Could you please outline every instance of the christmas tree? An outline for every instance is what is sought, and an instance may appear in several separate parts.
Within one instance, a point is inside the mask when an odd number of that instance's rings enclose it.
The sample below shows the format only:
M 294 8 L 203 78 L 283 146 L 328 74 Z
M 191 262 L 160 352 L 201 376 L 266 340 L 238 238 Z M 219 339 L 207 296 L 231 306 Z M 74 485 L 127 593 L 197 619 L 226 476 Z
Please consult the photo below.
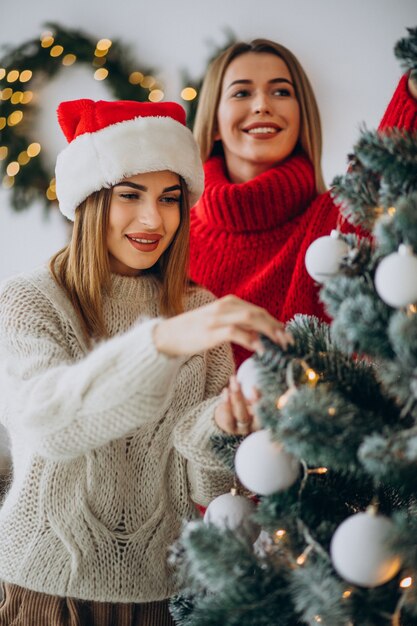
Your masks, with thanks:
M 209 506 L 204 520 L 188 523 L 171 556 L 180 574 L 183 593 L 171 604 L 174 617 L 180 626 L 317 626 L 416 626 L 417 620 L 417 136 L 396 129 L 379 134 L 363 129 L 349 161 L 348 174 L 334 180 L 333 191 L 347 220 L 370 234 L 363 237 L 335 232 L 314 242 L 306 254 L 306 269 L 322 285 L 320 296 L 333 320 L 329 326 L 312 317 L 297 315 L 288 325 L 295 342 L 286 352 L 264 339 L 265 353 L 251 358 L 240 371 L 241 382 L 256 383 L 262 394 L 255 410 L 263 428 L 244 439 L 224 436 L 212 443 L 234 471 L 246 491 L 219 497 Z M 409 29 L 409 36 L 399 42 L 394 51 L 406 70 L 417 69 L 417 29 Z M 247 496 L 256 493 L 257 505 Z

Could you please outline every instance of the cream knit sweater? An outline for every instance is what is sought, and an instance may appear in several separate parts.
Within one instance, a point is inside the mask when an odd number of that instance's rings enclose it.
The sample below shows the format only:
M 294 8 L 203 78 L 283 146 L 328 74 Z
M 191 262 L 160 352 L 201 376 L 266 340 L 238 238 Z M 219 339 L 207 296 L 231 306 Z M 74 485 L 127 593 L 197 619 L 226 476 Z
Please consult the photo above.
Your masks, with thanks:
M 218 431 L 212 416 L 217 398 L 232 371 L 231 351 L 226 346 L 188 358 L 171 358 L 156 352 L 151 334 L 158 312 L 158 285 L 151 276 L 134 278 L 113 276 L 111 296 L 105 296 L 105 318 L 111 337 L 88 351 L 76 315 L 63 291 L 55 284 L 47 268 L 6 281 L 0 292 L 0 418 L 10 432 L 13 462 L 13 481 L 0 512 L 0 579 L 34 590 L 50 594 L 107 602 L 147 602 L 169 597 L 175 590 L 166 550 L 179 534 L 182 520 L 195 514 L 193 501 L 204 504 L 230 487 L 231 478 L 211 451 L 210 435 Z M 196 308 L 212 300 L 210 293 L 195 287 L 188 298 L 187 309 Z

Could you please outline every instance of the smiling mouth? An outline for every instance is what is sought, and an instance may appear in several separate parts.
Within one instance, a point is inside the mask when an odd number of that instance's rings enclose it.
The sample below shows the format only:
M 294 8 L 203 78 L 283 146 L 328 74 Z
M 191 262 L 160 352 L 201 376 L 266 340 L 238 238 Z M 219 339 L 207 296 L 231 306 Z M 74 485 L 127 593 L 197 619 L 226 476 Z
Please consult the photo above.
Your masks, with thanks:
M 243 129 L 244 132 L 251 135 L 274 135 L 278 134 L 281 130 L 281 129 L 277 127 L 267 126 L 259 126 L 255 127 L 246 129 Z
M 151 252 L 157 249 L 158 246 L 162 237 L 158 236 L 152 239 L 150 238 L 138 237 L 134 237 L 127 235 L 126 236 L 127 239 L 133 248 L 134 248 L 138 251 L 145 252 Z
M 157 243 L 158 240 L 154 239 L 155 240 L 140 238 L 138 238 L 127 236 L 128 238 L 129 239 L 138 243 L 147 244 L 153 244 Z

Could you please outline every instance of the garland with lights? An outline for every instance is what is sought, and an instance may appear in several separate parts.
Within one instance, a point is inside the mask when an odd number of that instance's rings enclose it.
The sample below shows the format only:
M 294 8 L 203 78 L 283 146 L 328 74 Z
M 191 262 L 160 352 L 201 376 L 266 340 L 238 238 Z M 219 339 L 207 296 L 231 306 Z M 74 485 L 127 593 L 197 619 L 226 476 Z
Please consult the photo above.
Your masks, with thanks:
M 52 172 L 48 172 L 42 160 L 42 144 L 33 127 L 36 92 L 43 84 L 71 65 L 82 63 L 90 68 L 95 80 L 105 80 L 116 99 L 143 101 L 158 101 L 163 99 L 164 95 L 151 71 L 143 68 L 139 71 L 136 64 L 130 59 L 127 49 L 118 42 L 107 39 L 95 39 L 79 31 L 65 29 L 51 22 L 45 26 L 48 30 L 38 39 L 34 39 L 6 52 L 0 60 L 0 169 L 2 175 L 2 186 L 11 190 L 11 205 L 16 210 L 26 209 L 34 200 L 43 200 L 48 208 L 56 200 L 55 183 Z
M 180 95 L 181 95 L 182 100 L 186 101 L 187 117 L 187 126 L 192 130 L 194 125 L 195 117 L 199 100 L 199 96 L 204 79 L 204 76 L 197 79 L 192 79 L 185 70 L 183 73 L 183 88 Z M 234 43 L 236 42 L 236 38 L 234 34 L 231 30 L 226 30 L 225 33 L 227 39 L 223 45 L 213 48 L 212 52 L 207 62 L 207 66 L 211 64 L 217 57 Z

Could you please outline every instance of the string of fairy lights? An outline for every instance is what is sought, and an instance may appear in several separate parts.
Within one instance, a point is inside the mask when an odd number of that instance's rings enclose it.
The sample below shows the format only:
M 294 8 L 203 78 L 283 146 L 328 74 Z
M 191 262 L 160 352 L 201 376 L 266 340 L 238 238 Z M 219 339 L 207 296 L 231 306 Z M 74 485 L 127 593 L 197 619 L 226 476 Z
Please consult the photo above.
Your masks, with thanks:
M 48 207 L 56 200 L 55 180 L 42 163 L 42 139 L 36 136 L 35 112 L 39 102 L 38 91 L 45 82 L 74 64 L 82 64 L 91 69 L 93 78 L 97 81 L 106 81 L 110 90 L 117 99 L 158 102 L 165 98 L 164 89 L 151 70 L 143 68 L 139 70 L 129 58 L 128 51 L 118 42 L 105 38 L 96 40 L 78 31 L 67 30 L 55 24 L 49 24 L 39 38 L 26 42 L 5 55 L 0 61 L 0 166 L 2 187 L 11 190 L 11 206 L 17 210 L 25 209 L 33 200 L 42 199 Z M 181 90 L 180 98 L 188 103 L 197 98 L 198 90 L 191 86 L 186 86 Z

